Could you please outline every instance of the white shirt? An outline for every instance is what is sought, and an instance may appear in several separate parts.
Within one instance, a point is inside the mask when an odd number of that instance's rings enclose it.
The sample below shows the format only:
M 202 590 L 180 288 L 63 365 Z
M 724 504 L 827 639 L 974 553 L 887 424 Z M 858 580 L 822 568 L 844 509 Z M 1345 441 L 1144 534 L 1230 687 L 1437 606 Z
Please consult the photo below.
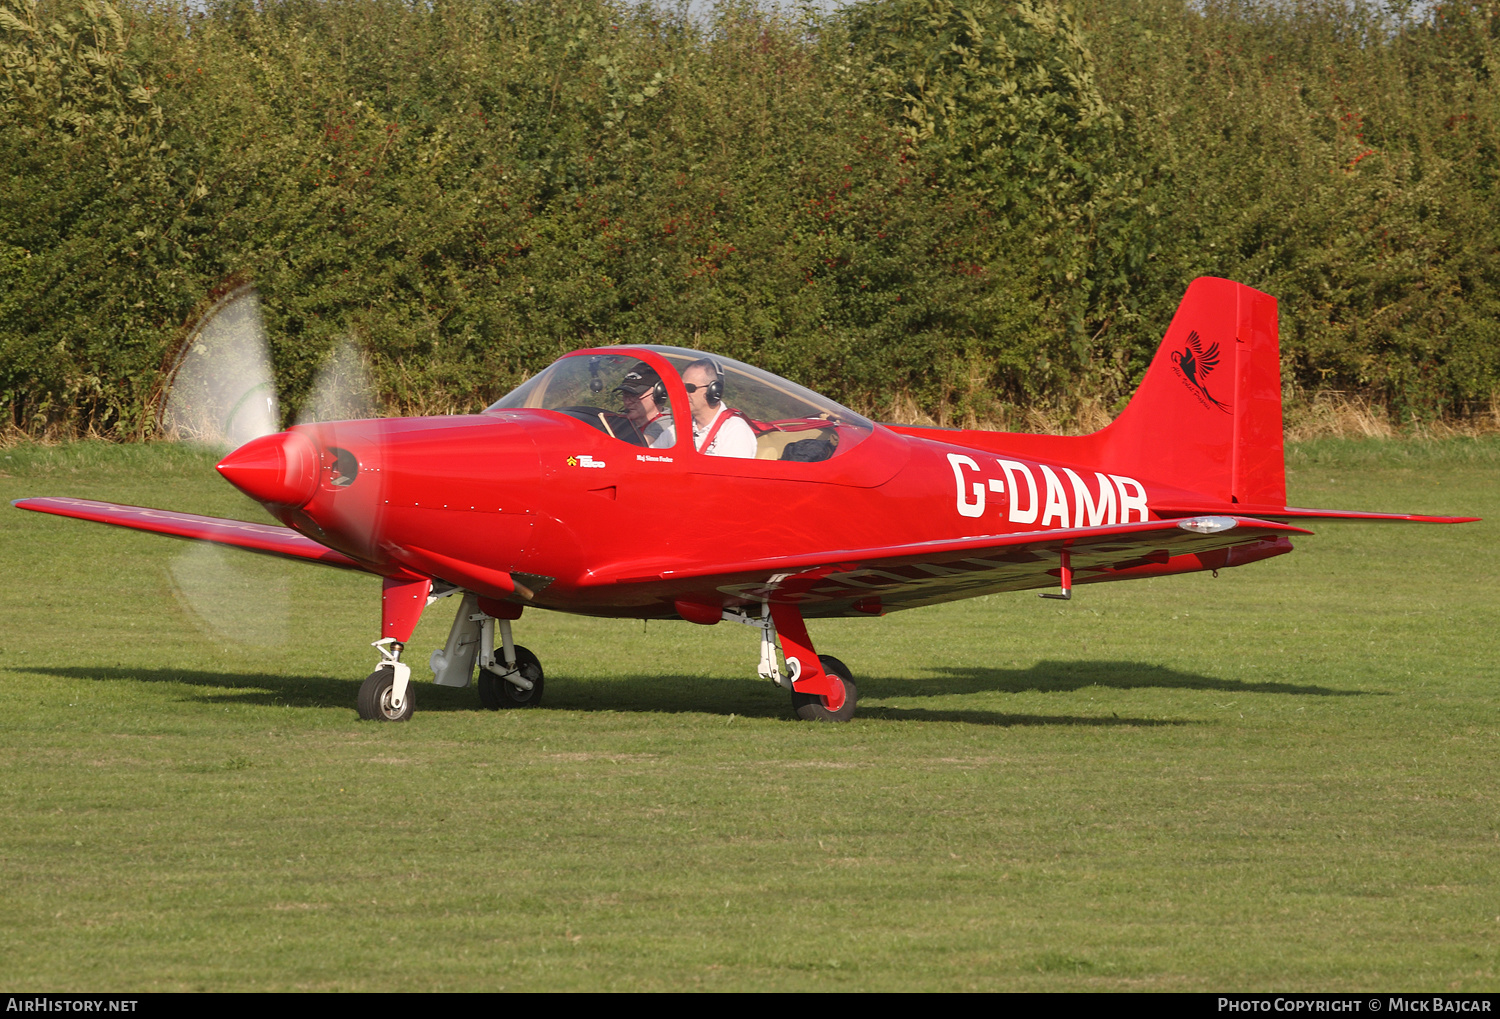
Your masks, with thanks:
M 646 424 L 643 430 L 643 435 L 648 441 L 648 448 L 670 448 L 676 444 L 675 429 L 672 419 L 669 415 L 661 415 Z
M 730 409 L 721 404 L 718 414 L 706 426 L 702 426 L 694 419 L 693 429 L 695 446 L 706 455 L 743 458 L 755 458 L 757 450 L 756 438 L 752 429 L 742 416 L 733 415 L 723 422 L 708 447 L 703 449 L 704 439 L 724 415 L 731 415 Z

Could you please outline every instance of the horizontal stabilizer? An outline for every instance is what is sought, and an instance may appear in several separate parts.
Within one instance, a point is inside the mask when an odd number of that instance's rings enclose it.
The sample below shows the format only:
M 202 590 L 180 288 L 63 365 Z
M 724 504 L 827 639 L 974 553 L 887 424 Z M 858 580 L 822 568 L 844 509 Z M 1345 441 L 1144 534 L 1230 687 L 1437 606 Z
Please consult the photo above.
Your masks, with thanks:
M 14 500 L 13 505 L 22 509 L 114 525 L 159 534 L 235 547 L 253 552 L 364 572 L 370 572 L 354 559 L 324 546 L 287 527 L 82 499 L 51 497 Z
M 1474 517 L 1440 516 L 1393 513 L 1381 513 L 1287 507 L 1283 510 L 1270 514 L 1277 519 L 1292 520 L 1306 520 L 1439 523 L 1446 524 L 1476 522 L 1482 518 Z
M 1250 514 L 1261 519 L 1284 521 L 1298 520 L 1340 522 L 1406 522 L 1444 524 L 1475 522 L 1481 519 L 1476 517 L 1442 516 L 1402 513 L 1385 513 L 1275 506 L 1251 506 L 1216 504 L 1205 502 L 1185 502 L 1177 504 L 1167 500 L 1150 508 L 1161 516 L 1178 517 L 1211 514 L 1238 513 Z

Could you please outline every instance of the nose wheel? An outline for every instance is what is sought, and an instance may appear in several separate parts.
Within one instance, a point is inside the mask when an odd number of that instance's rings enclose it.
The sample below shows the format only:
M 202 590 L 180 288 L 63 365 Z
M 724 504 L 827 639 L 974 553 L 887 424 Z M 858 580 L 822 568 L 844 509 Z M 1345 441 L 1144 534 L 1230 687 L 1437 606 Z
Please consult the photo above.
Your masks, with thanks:
M 395 691 L 395 669 L 391 666 L 382 666 L 368 676 L 361 686 L 357 700 L 357 708 L 360 718 L 367 720 L 390 721 L 408 721 L 414 712 L 414 699 L 411 689 L 407 688 L 403 697 L 398 703 Z

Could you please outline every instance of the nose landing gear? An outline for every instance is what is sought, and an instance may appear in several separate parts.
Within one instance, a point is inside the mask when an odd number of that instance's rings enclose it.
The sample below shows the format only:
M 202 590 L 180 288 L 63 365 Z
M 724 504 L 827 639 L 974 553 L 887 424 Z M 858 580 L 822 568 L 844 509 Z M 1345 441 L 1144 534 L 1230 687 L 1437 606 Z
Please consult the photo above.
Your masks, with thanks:
M 357 710 L 362 720 L 405 721 L 410 719 L 414 710 L 414 698 L 409 686 L 410 667 L 398 660 L 404 645 L 390 637 L 373 643 L 384 659 L 381 665 L 367 677 L 361 686 L 357 700 Z

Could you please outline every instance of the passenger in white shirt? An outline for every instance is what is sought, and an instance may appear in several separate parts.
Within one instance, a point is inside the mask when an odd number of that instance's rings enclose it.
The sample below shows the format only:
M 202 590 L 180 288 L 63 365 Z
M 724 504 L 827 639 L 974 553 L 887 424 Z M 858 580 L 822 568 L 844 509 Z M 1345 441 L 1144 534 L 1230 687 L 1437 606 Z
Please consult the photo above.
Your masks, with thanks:
M 755 458 L 757 449 L 755 434 L 744 416 L 723 404 L 723 369 L 711 359 L 705 358 L 691 363 L 684 369 L 683 379 L 692 415 L 695 447 L 705 455 L 744 458 Z

